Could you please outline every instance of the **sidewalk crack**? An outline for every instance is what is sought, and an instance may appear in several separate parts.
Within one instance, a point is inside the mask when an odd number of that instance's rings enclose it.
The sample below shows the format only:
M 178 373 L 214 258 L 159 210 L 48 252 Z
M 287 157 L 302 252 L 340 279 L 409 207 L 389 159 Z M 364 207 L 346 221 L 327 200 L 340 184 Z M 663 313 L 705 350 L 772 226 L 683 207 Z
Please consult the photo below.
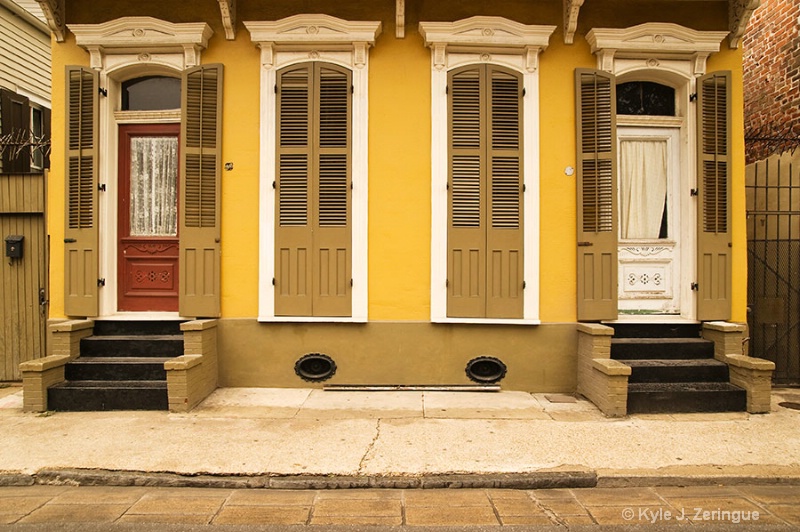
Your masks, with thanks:
M 370 455 L 374 450 L 376 443 L 380 436 L 381 428 L 381 420 L 382 419 L 378 418 L 376 424 L 376 431 L 375 435 L 373 439 L 370 443 L 365 453 L 361 459 L 359 465 L 358 472 L 362 474 L 365 464 L 370 456 Z

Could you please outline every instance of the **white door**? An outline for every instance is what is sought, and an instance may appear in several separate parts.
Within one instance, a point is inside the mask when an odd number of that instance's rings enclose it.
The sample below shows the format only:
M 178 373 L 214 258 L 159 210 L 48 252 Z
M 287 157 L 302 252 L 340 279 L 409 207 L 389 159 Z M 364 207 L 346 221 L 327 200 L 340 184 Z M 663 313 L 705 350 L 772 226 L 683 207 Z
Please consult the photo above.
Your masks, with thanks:
M 619 127 L 618 132 L 618 162 L 619 225 L 618 256 L 619 263 L 618 296 L 620 316 L 631 315 L 681 315 L 681 276 L 682 254 L 686 252 L 686 244 L 681 237 L 681 212 L 680 129 L 675 127 Z

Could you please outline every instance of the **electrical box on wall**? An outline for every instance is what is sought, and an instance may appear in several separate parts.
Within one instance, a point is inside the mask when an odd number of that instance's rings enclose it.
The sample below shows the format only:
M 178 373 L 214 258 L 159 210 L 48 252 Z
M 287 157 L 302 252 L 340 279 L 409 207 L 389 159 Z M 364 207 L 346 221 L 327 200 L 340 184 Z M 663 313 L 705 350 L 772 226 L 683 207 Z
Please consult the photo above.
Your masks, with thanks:
M 5 253 L 7 257 L 21 259 L 23 251 L 23 243 L 24 235 L 10 235 L 5 238 L 6 247 L 6 251 Z

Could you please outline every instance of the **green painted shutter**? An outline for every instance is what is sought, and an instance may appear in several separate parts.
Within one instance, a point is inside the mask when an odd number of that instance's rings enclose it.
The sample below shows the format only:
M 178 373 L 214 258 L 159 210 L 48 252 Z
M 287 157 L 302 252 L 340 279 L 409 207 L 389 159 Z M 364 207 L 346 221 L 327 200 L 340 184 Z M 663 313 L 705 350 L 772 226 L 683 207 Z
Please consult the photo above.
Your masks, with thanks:
M 81 317 L 93 317 L 98 315 L 98 141 L 99 75 L 93 70 L 77 66 L 68 66 L 66 70 L 67 112 L 66 167 L 66 214 L 64 240 L 65 244 L 65 312 L 68 316 Z
M 698 293 L 697 316 L 699 320 L 725 320 L 731 317 L 731 290 L 732 284 L 731 261 L 730 192 L 730 173 L 731 163 L 730 128 L 731 72 L 713 72 L 697 79 L 698 107 L 698 257 Z
M 448 83 L 449 143 L 448 200 L 448 316 L 472 318 L 523 318 L 523 279 L 522 138 L 521 117 L 522 95 L 521 76 L 509 70 L 489 65 L 474 65 L 450 72 Z
M 275 314 L 279 316 L 312 316 L 345 317 L 352 314 L 351 291 L 351 159 L 351 74 L 349 70 L 324 63 L 312 62 L 286 68 L 278 73 L 277 121 L 276 242 Z
M 4 136 L 11 136 L 15 138 L 19 136 L 26 137 L 30 131 L 30 122 L 31 112 L 30 103 L 28 98 L 5 89 L 0 89 L 0 122 L 1 126 L 0 133 Z M 16 154 L 12 147 L 8 147 L 3 151 L 2 160 L 2 173 L 28 173 L 31 169 L 31 164 L 30 150 Z
M 181 316 L 194 317 L 218 317 L 220 313 L 220 182 L 223 67 L 218 65 L 201 65 L 183 72 L 182 81 L 181 168 L 179 207 L 180 219 L 180 277 L 179 308 Z
M 618 310 L 617 295 L 617 234 L 617 198 L 616 185 L 617 163 L 616 156 L 615 77 L 610 73 L 589 69 L 576 69 L 577 184 L 577 312 L 579 320 L 593 320 L 616 319 Z

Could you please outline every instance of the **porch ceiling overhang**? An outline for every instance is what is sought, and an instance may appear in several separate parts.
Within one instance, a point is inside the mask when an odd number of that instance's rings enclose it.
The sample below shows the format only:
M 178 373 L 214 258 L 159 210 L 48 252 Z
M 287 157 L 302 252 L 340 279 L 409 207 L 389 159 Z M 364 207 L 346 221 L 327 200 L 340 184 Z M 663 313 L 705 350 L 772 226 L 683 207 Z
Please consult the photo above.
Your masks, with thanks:
M 732 48 L 737 48 L 746 29 L 753 12 L 760 4 L 760 0 L 718 0 L 728 2 L 729 20 L 729 43 Z M 64 13 L 67 0 L 36 0 L 40 5 L 51 31 L 58 42 L 64 42 L 66 31 Z M 586 0 L 562 0 L 563 4 L 564 41 L 567 45 L 573 43 L 581 8 Z M 235 38 L 237 24 L 237 0 L 218 0 L 221 18 L 227 40 L 231 40 Z M 405 0 L 395 0 L 396 38 L 405 38 Z M 678 1 L 700 1 L 698 0 L 674 0 Z M 600 0 L 588 0 L 591 2 Z

